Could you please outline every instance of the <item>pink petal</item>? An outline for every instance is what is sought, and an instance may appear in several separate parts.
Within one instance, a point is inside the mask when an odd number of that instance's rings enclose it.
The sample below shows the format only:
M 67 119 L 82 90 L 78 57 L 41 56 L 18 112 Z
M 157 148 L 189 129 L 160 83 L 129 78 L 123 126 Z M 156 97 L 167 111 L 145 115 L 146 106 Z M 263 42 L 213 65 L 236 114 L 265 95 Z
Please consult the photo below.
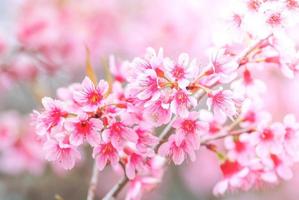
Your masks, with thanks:
M 135 169 L 131 163 L 129 162 L 126 166 L 125 168 L 127 177 L 130 179 L 134 179 L 135 177 Z
M 218 182 L 215 186 L 213 190 L 213 194 L 216 196 L 218 196 L 224 194 L 228 188 L 228 182 L 227 180 L 223 180 L 223 181 Z
M 174 151 L 173 152 L 173 157 L 172 155 L 173 162 L 176 164 L 174 165 L 179 165 L 183 163 L 184 159 L 184 151 L 182 149 L 178 149 Z
M 107 163 L 107 157 L 105 156 L 100 155 L 98 156 L 96 162 L 97 160 L 97 166 L 100 171 L 102 171 L 105 167 Z

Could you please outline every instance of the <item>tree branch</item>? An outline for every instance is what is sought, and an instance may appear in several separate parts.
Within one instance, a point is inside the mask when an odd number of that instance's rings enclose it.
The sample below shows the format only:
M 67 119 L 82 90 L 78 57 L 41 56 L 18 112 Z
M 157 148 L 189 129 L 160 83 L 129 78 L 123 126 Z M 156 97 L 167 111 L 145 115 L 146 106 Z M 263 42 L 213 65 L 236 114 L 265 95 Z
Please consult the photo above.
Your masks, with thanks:
M 93 200 L 95 195 L 95 193 L 97 182 L 99 171 L 97 168 L 96 163 L 97 162 L 94 162 L 92 174 L 90 182 L 87 196 L 87 200 Z

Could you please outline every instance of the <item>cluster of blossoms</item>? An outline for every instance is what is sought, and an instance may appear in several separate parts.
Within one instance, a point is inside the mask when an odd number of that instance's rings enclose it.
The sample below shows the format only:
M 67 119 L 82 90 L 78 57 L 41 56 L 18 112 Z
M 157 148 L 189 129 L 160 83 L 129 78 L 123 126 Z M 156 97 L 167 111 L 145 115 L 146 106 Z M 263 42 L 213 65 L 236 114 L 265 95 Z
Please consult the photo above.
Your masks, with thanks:
M 281 44 L 285 37 L 283 19 L 290 19 L 298 9 L 297 1 L 249 1 L 244 4 L 246 12 L 234 15 L 239 31 L 246 32 L 243 37 L 256 42 L 245 49 L 244 43 L 225 44 L 211 52 L 209 63 L 202 66 L 185 54 L 180 54 L 176 60 L 164 56 L 162 49 L 157 52 L 150 48 L 144 57 L 136 58 L 132 61 L 118 64 L 111 58 L 110 67 L 114 80 L 107 82 L 103 80 L 97 81 L 93 74 L 89 74 L 81 83 L 75 83 L 65 88 L 58 89 L 56 100 L 46 96 L 42 101 L 44 109 L 34 114 L 34 121 L 37 133 L 44 143 L 43 147 L 47 160 L 56 162 L 66 169 L 72 169 L 81 156 L 79 147 L 88 143 L 93 149 L 93 156 L 100 171 L 108 165 L 124 168 L 125 178 L 119 187 L 123 187 L 127 181 L 130 185 L 126 199 L 139 199 L 142 192 L 153 188 L 161 179 L 168 159 L 178 166 L 186 159 L 195 160 L 197 150 L 202 146 L 214 152 L 219 159 L 220 167 L 224 177 L 214 188 L 214 194 L 222 194 L 226 191 L 239 189 L 246 190 L 268 183 L 273 184 L 292 178 L 291 166 L 298 161 L 299 151 L 299 125 L 293 115 L 287 115 L 282 123 L 271 122 L 271 115 L 263 111 L 261 95 L 265 89 L 265 84 L 253 76 L 255 66 L 278 65 L 286 75 L 293 75 L 298 69 L 298 57 L 296 46 L 286 47 Z M 250 26 L 246 23 L 251 16 L 257 17 L 262 24 L 261 34 L 251 34 Z M 107 193 L 114 196 L 123 188 L 118 188 L 115 193 Z M 282 50 L 284 47 L 286 52 L 294 52 L 286 55 Z M 156 130 L 162 130 L 161 134 Z M 282 14 L 288 15 L 283 18 Z
M 258 49 L 263 52 L 264 45 L 271 39 L 267 37 L 250 48 L 244 56 L 239 57 L 232 53 L 222 49 L 217 52 L 217 57 L 213 56 L 207 67 L 201 67 L 197 65 L 195 60 L 189 61 L 188 54 L 181 54 L 176 61 L 164 56 L 162 49 L 158 53 L 149 48 L 144 58 L 136 58 L 131 62 L 125 62 L 120 65 L 111 62 L 111 72 L 116 80 L 110 84 L 103 80 L 96 82 L 94 78 L 85 77 L 81 84 L 75 83 L 66 88 L 60 88 L 57 92 L 58 99 L 46 97 L 42 100 L 44 109 L 41 113 L 35 112 L 34 118 L 38 134 L 43 139 L 45 155 L 48 160 L 57 162 L 66 169 L 71 169 L 80 157 L 79 146 L 85 143 L 89 144 L 93 149 L 93 157 L 96 161 L 99 170 L 103 170 L 108 164 L 114 167 L 121 165 L 124 169 L 126 178 L 131 181 L 131 188 L 127 199 L 134 199 L 150 185 L 154 185 L 160 181 L 165 164 L 165 158 L 169 158 L 177 165 L 181 164 L 187 157 L 194 161 L 196 152 L 202 145 L 216 153 L 220 160 L 220 167 L 223 172 L 225 179 L 215 186 L 215 193 L 222 193 L 228 189 L 242 189 L 250 188 L 264 182 L 276 183 L 280 178 L 288 179 L 291 175 L 289 168 L 297 159 L 298 138 L 297 122 L 290 116 L 286 117 L 285 124 L 271 124 L 259 109 L 262 82 L 253 78 L 247 66 L 250 61 L 253 52 Z M 221 151 L 212 141 L 225 138 L 225 151 Z M 161 135 L 157 135 L 155 129 L 165 127 Z M 223 89 L 231 82 L 232 89 Z M 241 70 L 241 77 L 236 79 Z M 202 109 L 205 103 L 207 109 Z M 243 93 L 239 92 L 242 87 Z
M 269 48 L 263 55 L 259 54 L 255 55 L 255 60 L 254 64 L 264 66 L 274 65 L 279 66 L 284 74 L 288 77 L 293 78 L 295 73 L 298 72 L 299 66 L 298 40 L 296 34 L 298 30 L 299 16 L 299 2 L 296 0 L 247 0 L 245 1 L 233 1 L 231 10 L 224 10 L 228 12 L 225 23 L 221 28 L 224 26 L 227 31 L 222 37 L 216 34 L 215 37 L 220 39 L 216 42 L 220 45 L 224 45 L 230 42 L 239 44 L 245 41 L 249 38 L 253 39 L 262 38 L 270 34 L 274 35 L 268 46 L 264 48 Z
M 43 154 L 40 150 L 42 146 L 42 142 L 38 140 L 33 127 L 29 126 L 30 120 L 27 118 L 20 117 L 16 112 L 9 112 L 1 113 L 0 118 L 0 164 L 1 162 L 0 171 L 3 173 L 14 174 L 18 174 L 24 172 L 29 172 L 33 174 L 39 174 L 43 171 L 45 163 Z M 17 123 L 20 126 L 16 126 Z

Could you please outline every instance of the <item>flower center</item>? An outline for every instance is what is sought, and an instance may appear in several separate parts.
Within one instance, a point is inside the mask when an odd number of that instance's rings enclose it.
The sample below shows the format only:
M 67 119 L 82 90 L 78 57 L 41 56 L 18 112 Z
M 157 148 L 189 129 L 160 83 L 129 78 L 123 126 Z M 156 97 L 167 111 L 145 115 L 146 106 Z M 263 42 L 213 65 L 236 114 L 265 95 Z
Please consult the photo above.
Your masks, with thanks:
M 112 132 L 117 133 L 121 133 L 123 130 L 123 124 L 121 122 L 117 122 L 113 124 L 112 123 L 111 130 Z
M 115 150 L 115 149 L 112 145 L 111 143 L 106 143 L 108 144 L 105 144 L 102 150 L 102 153 L 105 154 L 110 154 L 114 152 Z
M 188 99 L 187 95 L 183 92 L 181 91 L 179 91 L 176 96 L 176 100 L 179 104 L 184 103 L 186 103 Z
M 229 177 L 235 174 L 241 170 L 241 168 L 240 164 L 236 161 L 232 161 L 226 160 L 220 167 L 222 172 L 225 177 Z
M 249 112 L 245 115 L 245 119 L 244 120 L 252 123 L 256 121 L 256 114 L 253 112 Z
M 268 23 L 273 26 L 276 25 L 280 25 L 281 23 L 281 17 L 280 13 L 274 13 L 272 14 L 271 14 L 267 21 L 267 23 Z
M 191 120 L 185 120 L 184 122 L 183 120 L 182 127 L 185 132 L 192 133 L 194 132 L 196 128 L 196 124 L 195 121 Z
M 184 78 L 185 74 L 184 68 L 180 67 L 181 66 L 177 66 L 173 69 L 172 74 L 177 80 Z
M 281 164 L 281 160 L 280 159 L 277 155 L 273 154 L 271 154 L 270 157 L 275 167 L 279 166 Z
M 221 93 L 223 92 L 218 92 L 218 93 L 214 95 L 213 100 L 214 104 L 218 104 L 218 105 L 223 103 L 225 100 L 225 98 L 223 94 Z
M 78 132 L 85 135 L 89 132 L 91 127 L 90 126 L 89 122 L 86 120 L 79 122 L 76 127 Z
M 54 108 L 50 113 L 50 119 L 48 119 L 50 124 L 52 124 L 52 126 L 54 126 L 58 124 L 60 120 L 60 118 L 65 116 L 67 114 L 63 113 L 60 109 L 56 108 Z
M 220 129 L 216 122 L 211 122 L 209 125 L 209 132 L 213 134 L 217 133 L 217 131 L 218 133 Z
M 243 79 L 245 84 L 248 85 L 252 83 L 253 81 L 253 79 L 249 70 L 246 69 L 243 73 Z
M 295 9 L 295 8 L 299 7 L 298 2 L 295 0 L 287 0 L 287 7 L 290 9 Z
M 235 142 L 235 150 L 240 153 L 241 152 L 242 152 L 246 149 L 245 144 L 246 143 L 244 143 L 239 140 L 238 140 L 236 141 Z
M 250 10 L 257 11 L 258 10 L 260 6 L 260 2 L 257 0 L 250 0 L 247 4 L 247 5 Z
M 95 104 L 101 101 L 102 100 L 102 96 L 98 93 L 96 92 L 92 92 L 89 96 L 88 98 L 91 104 Z
M 265 141 L 269 141 L 273 140 L 274 136 L 272 131 L 269 129 L 264 129 L 263 133 L 261 135 L 261 139 Z
M 158 86 L 157 79 L 149 76 L 146 81 L 145 86 L 146 87 L 152 92 L 154 92 L 158 90 Z

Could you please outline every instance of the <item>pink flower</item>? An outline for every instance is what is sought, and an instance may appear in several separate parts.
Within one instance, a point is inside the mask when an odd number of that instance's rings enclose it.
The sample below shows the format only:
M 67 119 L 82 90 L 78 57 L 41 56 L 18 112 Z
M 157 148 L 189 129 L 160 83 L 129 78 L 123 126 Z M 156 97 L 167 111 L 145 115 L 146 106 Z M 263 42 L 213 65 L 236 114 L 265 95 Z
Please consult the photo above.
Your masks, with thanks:
M 173 97 L 173 99 L 170 106 L 172 113 L 176 114 L 182 117 L 184 117 L 188 116 L 189 110 L 193 105 L 193 108 L 196 104 L 196 99 L 192 96 L 190 96 L 186 91 L 179 89 L 181 90 L 176 91 Z
M 10 146 L 14 143 L 18 136 L 19 131 L 18 128 L 20 127 L 15 126 L 15 124 L 19 124 L 21 122 L 19 116 L 15 113 L 4 113 L 6 114 L 1 114 L 0 119 L 0 150 L 4 150 Z
M 66 130 L 71 133 L 70 136 L 70 143 L 77 146 L 80 145 L 84 142 L 84 139 L 86 139 L 90 145 L 94 146 L 100 143 L 100 141 L 101 137 L 100 132 L 103 127 L 102 121 L 98 119 L 93 118 L 89 118 L 87 114 L 80 114 L 79 116 L 75 118 L 71 118 L 67 119 L 64 125 Z
M 96 87 L 93 82 L 87 77 L 85 77 L 81 85 L 82 87 L 81 91 L 77 91 L 74 93 L 74 97 L 75 101 L 82 105 L 84 110 L 87 111 L 96 111 L 98 107 L 102 105 L 103 103 L 103 99 L 104 99 L 109 87 L 107 82 L 101 79 Z
M 51 139 L 48 139 L 45 143 L 43 148 L 45 153 L 46 159 L 49 161 L 54 161 L 65 169 L 71 169 L 74 167 L 76 160 L 80 159 L 81 157 L 79 152 L 76 148 L 76 147 L 70 144 L 68 136 L 60 135 L 55 138 Z
M 107 164 L 108 160 L 112 166 L 114 166 L 118 163 L 119 159 L 118 153 L 116 149 L 112 144 L 111 142 L 105 142 L 94 148 L 93 153 L 93 158 L 96 159 L 97 165 L 97 166 L 100 171 L 104 169 Z
M 228 137 L 227 136 L 224 140 L 225 147 L 228 151 L 228 153 L 227 154 L 230 159 L 235 160 L 244 165 L 250 163 L 251 159 L 255 157 L 256 155 L 254 149 L 254 147 L 250 139 L 251 139 L 250 136 L 252 136 L 248 133 L 244 133 L 237 137 L 232 136 Z
M 285 3 L 287 8 L 291 10 L 295 10 L 299 8 L 299 2 L 296 0 L 286 0 L 286 2 Z
M 116 81 L 123 83 L 126 79 L 126 75 L 128 68 L 129 63 L 128 62 L 124 62 L 120 64 L 118 62 L 117 64 L 115 58 L 113 55 L 109 57 L 109 65 L 110 71 L 113 75 Z
M 242 167 L 237 161 L 233 161 L 227 160 L 223 163 L 222 163 L 220 167 L 224 177 L 224 179 L 216 184 L 213 190 L 214 195 L 219 195 L 224 194 L 229 188 L 230 190 L 237 189 L 241 189 L 246 183 L 246 179 L 244 178 L 248 175 L 249 171 L 248 168 Z
M 221 48 L 223 49 L 218 49 L 214 50 L 211 54 L 209 68 L 206 73 L 208 76 L 209 74 L 210 84 L 213 84 L 218 81 L 222 83 L 227 83 L 232 81 L 236 76 L 236 69 L 237 69 L 239 65 L 235 62 L 231 62 L 231 55 L 227 54 L 225 48 Z
M 208 110 L 202 109 L 200 112 L 199 117 L 200 121 L 204 123 L 203 125 L 205 130 L 205 133 L 207 133 L 207 137 L 209 137 L 212 135 L 214 135 L 224 133 L 225 130 L 222 128 L 225 122 L 223 119 L 220 119 L 216 117 L 210 112 Z
M 264 83 L 260 80 L 256 79 L 253 78 L 250 71 L 246 69 L 247 70 L 244 70 L 242 79 L 235 81 L 231 84 L 231 88 L 233 89 L 234 93 L 238 94 L 242 96 L 246 96 L 254 98 L 254 99 L 259 98 L 260 95 L 266 91 L 266 87 Z
M 248 99 L 242 103 L 241 114 L 242 115 L 241 118 L 243 119 L 240 125 L 243 128 L 262 127 L 266 127 L 271 121 L 271 114 L 267 112 L 263 111 L 261 111 L 256 103 Z
M 179 57 L 177 63 L 174 62 L 170 59 L 165 59 L 164 64 L 166 70 L 166 76 L 170 78 L 171 80 L 178 81 L 179 86 L 183 89 L 188 85 L 189 81 L 189 79 L 193 78 L 198 72 L 195 60 L 192 60 L 190 64 L 189 63 L 189 58 L 188 54 L 184 53 L 183 53 L 179 55 Z
M 186 139 L 193 147 L 195 150 L 199 148 L 200 144 L 200 130 L 202 127 L 200 124 L 199 120 L 198 122 L 199 114 L 198 112 L 190 112 L 188 116 L 184 118 L 180 118 L 176 120 L 173 124 L 173 127 L 176 128 L 176 133 L 177 139 L 181 141 Z
M 129 141 L 132 142 L 136 142 L 138 139 L 138 137 L 136 133 L 131 128 L 127 127 L 124 123 L 120 122 L 113 122 L 109 127 L 108 129 L 104 130 L 103 135 L 104 140 L 108 139 L 111 140 L 112 145 L 116 148 L 121 148 L 123 147 L 125 142 Z
M 299 124 L 296 120 L 295 116 L 290 114 L 289 114 L 285 116 L 283 121 L 284 121 L 285 130 L 284 137 L 284 147 L 286 151 L 286 152 L 290 157 L 296 161 L 298 161 L 299 159 L 299 154 L 298 156 L 299 148 Z
M 151 69 L 147 69 L 145 72 L 139 75 L 136 81 L 136 84 L 139 84 L 136 86 L 137 94 L 137 98 L 141 100 L 147 100 L 156 101 L 160 96 L 159 86 L 158 83 L 158 79 L 155 71 Z
M 155 186 L 156 188 L 157 184 L 161 181 L 158 178 L 149 176 L 137 176 L 132 180 L 130 181 L 128 190 L 126 196 L 125 200 L 138 200 L 142 199 L 142 194 L 146 191 L 151 191 Z
M 176 135 L 171 135 L 166 143 L 164 143 L 160 146 L 159 150 L 159 154 L 163 156 L 170 156 L 175 164 L 178 165 L 182 164 L 185 158 L 185 154 L 188 154 L 192 162 L 193 161 L 195 160 L 195 154 L 194 149 L 193 149 L 191 144 L 189 144 L 187 140 L 178 140 Z
M 143 153 L 147 152 L 148 148 L 152 147 L 158 143 L 159 139 L 154 135 L 153 135 L 151 131 L 140 128 L 138 128 L 134 131 L 137 133 L 138 137 L 137 144 L 136 142 L 136 147 L 138 151 Z
M 207 103 L 208 107 L 213 110 L 214 114 L 215 117 L 221 119 L 225 119 L 226 117 L 227 116 L 231 118 L 235 115 L 237 114 L 237 112 L 235 102 L 233 97 L 233 93 L 229 90 L 224 90 L 220 89 L 216 91 L 212 91 L 212 92 L 208 94 L 208 98 Z
M 277 123 L 275 123 L 269 127 L 263 128 L 254 133 L 250 133 L 252 134 L 252 140 L 255 145 L 256 143 L 256 151 L 257 155 L 261 157 L 265 157 L 271 153 L 280 154 L 283 150 L 283 144 L 284 128 L 281 124 Z
M 54 100 L 48 97 L 44 97 L 42 100 L 42 103 L 45 109 L 42 113 L 40 113 L 36 112 L 37 121 L 36 126 L 37 132 L 39 135 L 43 135 L 50 132 L 52 128 L 60 124 L 61 124 L 64 119 L 68 114 L 65 110 L 64 107 L 63 102 L 58 100 Z
M 140 174 L 144 173 L 146 170 L 145 162 L 145 158 L 146 154 L 141 155 L 132 149 L 128 147 L 127 146 L 124 150 L 124 151 L 127 155 L 126 159 L 125 170 L 126 174 L 129 179 L 134 179 L 137 171 Z
M 154 102 L 149 105 L 148 103 L 145 107 L 145 118 L 155 126 L 158 127 L 162 125 L 166 124 L 170 121 L 172 114 L 169 108 L 169 103 L 164 103 L 162 99 L 161 98 L 155 102 Z
M 272 183 L 274 183 L 278 181 L 278 177 L 280 177 L 285 180 L 288 180 L 292 178 L 293 174 L 292 170 L 290 168 L 291 165 L 293 164 L 291 160 L 289 160 L 287 156 L 283 154 L 278 154 L 270 153 L 269 155 L 263 158 L 262 157 L 263 169 L 264 171 L 261 177 L 263 180 Z

